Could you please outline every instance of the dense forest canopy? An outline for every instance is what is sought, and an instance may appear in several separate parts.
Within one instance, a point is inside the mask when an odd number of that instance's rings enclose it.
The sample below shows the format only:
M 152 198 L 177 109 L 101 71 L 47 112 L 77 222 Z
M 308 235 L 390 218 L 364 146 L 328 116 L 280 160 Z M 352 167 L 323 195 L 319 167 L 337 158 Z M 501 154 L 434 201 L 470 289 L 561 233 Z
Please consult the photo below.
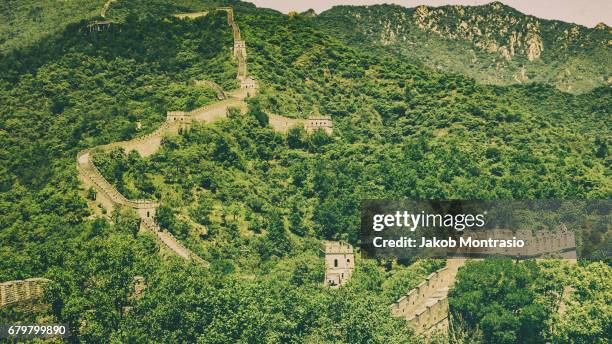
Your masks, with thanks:
M 396 263 L 359 259 L 351 283 L 335 291 L 322 286 L 321 239 L 341 239 L 358 244 L 359 204 L 365 198 L 468 199 L 526 198 L 609 199 L 612 192 L 609 157 L 611 92 L 606 85 L 580 95 L 565 93 L 545 84 L 502 86 L 483 85 L 466 76 L 436 71 L 391 55 L 374 53 L 333 36 L 314 19 L 305 15 L 288 16 L 242 3 L 234 2 L 235 18 L 248 45 L 249 72 L 261 82 L 260 95 L 250 100 L 247 113 L 231 110 L 226 120 L 194 126 L 181 135 L 165 139 L 159 152 L 147 158 L 118 150 L 94 156 L 103 175 L 129 198 L 159 199 L 158 222 L 211 265 L 208 269 L 170 256 L 150 234 L 138 233 L 138 218 L 127 208 L 97 217 L 87 206 L 87 190 L 80 190 L 75 163 L 76 153 L 82 149 L 150 133 L 164 121 L 166 110 L 190 110 L 216 101 L 213 89 L 192 84 L 192 80 L 212 80 L 227 90 L 237 87 L 236 67 L 231 55 L 232 37 L 223 12 L 187 21 L 170 17 L 171 13 L 210 9 L 218 3 L 190 1 L 118 1 L 107 14 L 118 21 L 108 30 L 93 33 L 86 28 L 93 16 L 83 7 L 83 19 L 13 50 L 9 43 L 0 63 L 0 221 L 0 281 L 42 276 L 54 281 L 46 296 L 51 307 L 45 312 L 56 322 L 69 324 L 77 340 L 88 342 L 146 342 L 154 337 L 161 342 L 246 343 L 294 342 L 365 343 L 408 343 L 417 341 L 401 319 L 391 318 L 387 306 L 445 263 L 435 260 Z M 535 331 L 539 342 L 594 342 L 610 333 L 610 266 L 586 261 L 573 267 L 561 262 L 498 263 L 472 262 L 461 272 L 450 304 L 453 317 L 461 318 L 461 327 L 485 342 L 521 343 Z M 275 132 L 261 119 L 263 111 L 303 119 L 314 113 L 332 116 L 334 135 L 294 128 L 285 134 Z M 563 317 L 553 313 L 555 297 L 569 279 L 580 292 Z M 35 319 L 36 315 L 5 307 L 0 312 L 3 323 Z M 146 276 L 147 288 L 141 300 L 129 300 L 134 275 Z M 591 328 L 571 319 L 592 317 Z M 476 301 L 489 305 L 480 309 L 469 308 Z M 507 280 L 509 289 L 495 288 Z

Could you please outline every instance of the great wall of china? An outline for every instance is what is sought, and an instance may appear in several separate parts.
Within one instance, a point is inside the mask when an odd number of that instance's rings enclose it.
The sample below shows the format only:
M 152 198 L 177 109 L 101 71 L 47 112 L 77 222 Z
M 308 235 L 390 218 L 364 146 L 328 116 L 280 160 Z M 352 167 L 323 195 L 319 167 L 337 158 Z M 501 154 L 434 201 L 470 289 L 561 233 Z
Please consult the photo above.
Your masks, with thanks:
M 405 318 L 408 326 L 418 335 L 427 336 L 435 332 L 447 332 L 449 327 L 449 312 L 448 293 L 454 284 L 460 267 L 464 265 L 467 259 L 480 259 L 494 254 L 490 248 L 471 249 L 467 254 L 449 251 L 449 257 L 446 262 L 446 267 L 436 271 L 431 274 L 415 288 L 411 290 L 390 306 L 390 312 L 392 316 Z M 550 255 L 567 259 L 572 262 L 576 262 L 576 245 L 574 233 L 561 224 L 559 232 L 552 233 L 544 232 L 534 234 L 530 231 L 523 231 L 519 234 L 513 234 L 525 239 L 525 249 L 510 249 L 498 254 L 509 257 L 535 258 Z M 487 237 L 498 238 L 507 238 L 512 236 L 510 231 L 496 230 L 498 231 L 485 232 Z M 564 295 L 572 288 L 566 285 Z M 471 235 L 476 239 L 477 235 Z
M 154 232 L 159 242 L 171 252 L 182 258 L 207 266 L 209 264 L 185 247 L 167 231 L 161 229 L 155 220 L 155 212 L 160 203 L 150 200 L 129 200 L 110 183 L 103 176 L 92 161 L 93 154 L 122 147 L 126 153 L 134 150 L 144 157 L 154 154 L 160 147 L 163 136 L 177 135 L 193 121 L 209 122 L 226 117 L 228 108 L 237 108 L 244 112 L 248 106 L 243 100 L 256 94 L 258 86 L 257 82 L 247 75 L 246 44 L 241 38 L 238 26 L 234 21 L 234 15 L 232 7 L 222 7 L 215 10 L 227 12 L 228 23 L 231 27 L 234 41 L 233 53 L 238 65 L 237 78 L 240 82 L 240 88 L 226 93 L 214 81 L 198 80 L 193 84 L 209 86 L 217 92 L 218 102 L 188 112 L 172 111 L 167 113 L 166 122 L 150 134 L 127 141 L 117 142 L 84 150 L 77 154 L 77 167 L 80 180 L 85 188 L 92 187 L 96 192 L 95 201 L 102 207 L 109 210 L 117 206 L 124 206 L 135 210 L 141 218 L 141 230 Z M 424 281 L 390 306 L 390 315 L 404 318 L 417 335 L 427 335 L 436 331 L 448 331 L 449 323 L 449 312 L 448 293 L 455 281 L 459 268 L 465 264 L 466 258 L 448 258 L 446 266 L 429 275 Z M 325 284 L 335 288 L 348 282 L 354 269 L 354 253 L 351 245 L 340 242 L 326 242 L 323 247 L 326 269 Z M 0 283 L 0 307 L 25 302 L 39 300 L 43 295 L 43 286 L 50 281 L 43 278 L 33 278 L 20 281 L 12 281 Z M 270 126 L 275 130 L 285 132 L 296 125 L 304 125 L 308 133 L 320 128 L 330 135 L 333 127 L 331 118 L 320 116 L 307 119 L 295 119 L 268 113 Z M 563 252 L 566 258 L 575 259 L 575 242 L 572 234 L 568 234 L 562 240 L 534 235 L 530 240 L 537 242 L 538 251 L 531 254 L 532 257 L 545 252 Z M 192 19 L 208 15 L 208 11 L 174 15 L 180 19 Z M 104 6 L 101 12 L 101 17 L 105 18 L 110 5 L 114 0 L 109 0 Z M 491 253 L 485 251 L 479 252 L 471 252 L 477 256 L 485 256 Z M 571 287 L 564 289 L 564 295 L 570 293 Z M 145 287 L 135 288 L 140 294 Z M 139 280 L 139 286 L 145 282 Z
M 239 28 L 234 19 L 233 7 L 218 7 L 215 11 L 222 11 L 227 13 L 227 23 L 232 28 L 233 44 L 233 55 L 237 62 L 237 78 L 240 84 L 240 88 L 226 93 L 214 82 L 205 80 L 195 80 L 194 85 L 203 85 L 213 88 L 217 93 L 219 101 L 188 112 L 180 111 L 171 111 L 167 113 L 166 122 L 151 133 L 131 140 L 112 143 L 84 150 L 77 154 L 77 167 L 80 179 L 85 188 L 93 188 L 96 192 L 95 202 L 105 209 L 110 210 L 119 205 L 134 209 L 141 218 L 141 229 L 155 233 L 158 239 L 164 246 L 177 255 L 188 260 L 193 260 L 206 264 L 203 260 L 184 246 L 167 231 L 160 228 L 155 221 L 156 210 L 160 202 L 149 200 L 130 200 L 125 197 L 110 183 L 103 176 L 93 163 L 93 155 L 98 152 L 106 152 L 116 148 L 122 148 L 125 152 L 136 151 L 144 158 L 153 154 L 160 148 L 163 136 L 177 135 L 194 121 L 209 122 L 226 117 L 227 109 L 236 108 L 244 112 L 247 108 L 247 103 L 243 100 L 256 94 L 258 87 L 258 83 L 248 75 L 246 42 L 242 39 Z M 292 119 L 277 115 L 270 115 L 270 126 L 276 130 L 283 132 L 296 125 L 304 125 L 307 131 L 311 132 L 319 128 L 330 134 L 332 129 L 331 118 Z M 174 15 L 180 19 L 192 19 L 208 15 L 209 12 L 194 12 Z M 102 14 L 104 18 L 112 1 L 105 3 Z
M 175 111 L 168 112 L 166 122 L 150 134 L 127 141 L 116 142 L 84 150 L 77 154 L 77 166 L 80 181 L 85 188 L 91 187 L 96 191 L 95 202 L 105 209 L 110 210 L 118 206 L 122 206 L 134 209 L 141 219 L 141 230 L 148 231 L 154 233 L 161 244 L 175 254 L 187 260 L 192 260 L 207 265 L 205 261 L 185 247 L 169 232 L 160 228 L 155 219 L 156 210 L 160 202 L 149 200 L 130 200 L 123 195 L 109 182 L 102 175 L 93 162 L 93 155 L 98 152 L 106 152 L 116 148 L 122 148 L 125 152 L 136 151 L 144 158 L 153 154 L 160 148 L 163 137 L 179 134 L 182 130 L 190 125 L 192 121 L 199 121 L 208 122 L 225 117 L 228 109 L 234 107 L 244 111 L 247 104 L 242 100 L 256 92 L 257 86 L 251 82 L 245 85 L 244 81 L 253 80 L 246 77 L 246 47 L 240 36 L 240 31 L 233 19 L 233 10 L 230 6 L 216 9 L 227 13 L 228 23 L 232 28 L 235 47 L 239 41 L 240 51 L 234 50 L 234 55 L 238 62 L 239 69 L 237 77 L 241 83 L 241 89 L 230 93 L 230 97 L 189 112 Z M 217 93 L 217 98 L 226 98 L 225 93 L 218 87 L 212 87 Z M 217 84 L 206 81 L 195 81 L 196 85 L 204 85 L 211 86 Z M 180 17 L 187 19 L 196 18 L 207 12 L 202 12 L 197 15 Z M 105 4 L 103 9 L 104 17 L 108 9 L 110 1 Z
M 93 162 L 93 154 L 107 152 L 116 148 L 122 148 L 126 154 L 136 150 L 143 158 L 152 155 L 160 148 L 163 137 L 176 135 L 196 121 L 201 122 L 209 122 L 226 117 L 229 108 L 236 108 L 244 112 L 248 108 L 244 99 L 255 95 L 258 88 L 258 82 L 248 75 L 247 64 L 246 42 L 242 40 L 239 27 L 235 22 L 233 8 L 229 7 L 219 7 L 214 10 L 226 12 L 228 24 L 232 28 L 233 42 L 233 55 L 237 62 L 237 77 L 241 88 L 227 92 L 214 82 L 206 80 L 196 80 L 192 83 L 197 86 L 207 86 L 215 90 L 219 101 L 188 112 L 180 111 L 171 111 L 167 113 L 166 122 L 149 134 L 126 141 L 116 142 L 83 150 L 77 154 L 76 161 L 79 179 L 85 189 L 92 188 L 95 192 L 95 204 L 107 210 L 111 210 L 118 206 L 122 206 L 134 209 L 141 219 L 140 230 L 154 233 L 161 244 L 170 252 L 186 260 L 208 266 L 207 262 L 180 243 L 170 232 L 161 228 L 154 219 L 159 202 L 151 200 L 130 200 L 123 195 L 109 182 L 103 176 Z M 33 278 L 22 281 L 11 281 L 0 284 L 1 300 L 0 307 L 8 305 L 42 298 L 42 286 L 49 281 L 43 278 Z M 301 125 L 310 133 L 319 129 L 331 135 L 333 125 L 330 117 L 322 117 L 303 119 L 293 119 L 269 113 L 271 128 L 284 133 L 291 127 Z M 106 16 L 110 6 L 115 0 L 108 0 L 103 7 L 100 16 L 106 20 L 95 21 L 88 25 L 91 31 L 102 31 L 112 23 Z M 209 12 L 175 14 L 178 19 L 193 19 L 208 15 Z
M 43 295 L 43 288 L 45 284 L 49 282 L 49 280 L 42 278 L 29 278 L 31 279 L 11 281 L 0 283 L 0 307 L 20 303 L 39 300 Z

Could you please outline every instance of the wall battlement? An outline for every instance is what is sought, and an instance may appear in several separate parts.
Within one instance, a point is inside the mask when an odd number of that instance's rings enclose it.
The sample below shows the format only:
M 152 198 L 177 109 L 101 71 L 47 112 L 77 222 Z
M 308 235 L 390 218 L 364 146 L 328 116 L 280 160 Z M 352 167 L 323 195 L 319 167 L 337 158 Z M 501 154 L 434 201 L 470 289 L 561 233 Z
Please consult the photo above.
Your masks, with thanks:
M 470 257 L 475 257 L 491 255 L 493 254 L 506 256 L 526 258 L 533 258 L 555 254 L 562 254 L 568 252 L 576 251 L 576 247 L 575 234 L 567 229 L 562 223 L 557 231 L 539 231 L 523 230 L 515 231 L 500 229 L 475 232 L 465 232 L 464 236 L 468 236 L 475 240 L 498 239 L 502 240 L 514 237 L 524 240 L 524 247 L 514 247 L 505 249 L 484 247 L 472 248 L 467 252 L 463 248 L 461 254 L 455 253 L 450 249 L 448 254 Z
M 390 306 L 391 316 L 402 317 L 407 321 L 407 325 L 414 330 L 415 334 L 427 336 L 434 331 L 448 331 L 448 292 L 454 284 L 458 270 L 467 259 L 453 258 L 448 258 L 446 267 L 438 270 L 431 274 L 415 288 L 411 290 Z M 526 231 L 521 233 L 504 230 L 482 232 L 478 234 L 470 233 L 473 238 L 508 238 L 514 235 L 521 238 L 525 238 L 526 244 L 531 243 L 534 247 L 523 252 L 534 258 L 560 252 L 574 254 L 566 258 L 575 259 L 576 250 L 575 235 L 561 223 L 558 232 L 538 232 Z M 468 254 L 476 253 L 480 257 L 491 256 L 492 250 L 478 248 Z M 516 255 L 517 252 L 508 252 L 509 256 Z M 451 256 L 453 251 L 448 251 Z
M 331 117 L 323 116 L 310 116 L 306 121 L 306 128 L 307 132 L 311 133 L 319 129 L 321 129 L 328 135 L 332 134 L 333 130 L 333 123 Z
M 189 113 L 182 111 L 169 111 L 167 112 L 166 121 L 169 123 L 179 122 L 182 123 L 186 123 L 191 120 Z
M 189 13 L 179 13 L 172 15 L 175 17 L 179 19 L 193 19 L 208 15 L 208 12 L 193 12 Z
M 44 278 L 31 278 L 24 280 L 19 280 L 4 282 L 0 283 L 0 307 L 7 305 L 15 304 L 28 301 L 33 301 L 41 299 L 44 294 L 44 286 L 51 281 Z
M 415 334 L 420 335 L 434 329 L 438 329 L 445 330 L 448 326 L 448 302 L 447 298 L 448 292 L 454 283 L 458 268 L 464 263 L 460 262 L 459 264 L 453 264 L 438 270 L 431 274 L 415 288 L 411 290 L 390 306 L 391 316 L 402 317 L 407 321 L 407 325 L 415 331 Z

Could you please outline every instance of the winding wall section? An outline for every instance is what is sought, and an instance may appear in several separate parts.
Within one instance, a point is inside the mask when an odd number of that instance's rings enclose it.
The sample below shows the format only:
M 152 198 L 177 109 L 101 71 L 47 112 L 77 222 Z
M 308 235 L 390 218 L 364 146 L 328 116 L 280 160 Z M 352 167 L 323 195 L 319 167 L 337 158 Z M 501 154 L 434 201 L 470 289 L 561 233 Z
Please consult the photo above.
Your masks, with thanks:
M 449 325 L 449 313 L 448 292 L 454 285 L 459 268 L 464 265 L 467 259 L 456 256 L 447 260 L 446 267 L 438 270 L 431 274 L 415 288 L 411 290 L 390 306 L 390 311 L 393 316 L 404 318 L 417 335 L 428 335 L 433 332 L 438 331 L 447 332 Z M 558 233 L 554 234 L 543 232 L 534 234 L 524 235 L 531 244 L 525 245 L 528 249 L 520 255 L 525 258 L 533 258 L 540 257 L 550 254 L 555 254 L 571 261 L 576 262 L 576 245 L 574 233 L 569 231 L 562 224 Z M 468 253 L 467 257 L 475 256 L 479 259 L 492 255 L 487 248 L 482 248 Z M 508 252 L 508 256 L 515 257 L 517 252 Z M 506 231 L 496 231 L 500 235 L 507 235 Z M 493 234 L 487 232 L 487 236 Z M 455 252 L 449 252 L 450 256 Z
M 93 155 L 99 152 L 107 152 L 116 148 L 122 148 L 125 152 L 136 151 L 143 157 L 149 156 L 158 151 L 164 136 L 176 135 L 193 121 L 209 122 L 226 117 L 228 108 L 236 108 L 246 112 L 247 106 L 244 99 L 257 93 L 258 83 L 247 74 L 247 61 L 246 44 L 241 36 L 239 26 L 235 23 L 233 8 L 229 7 L 219 7 L 216 11 L 226 11 L 228 24 L 231 28 L 234 42 L 233 53 L 238 65 L 237 79 L 240 83 L 240 88 L 226 93 L 214 82 L 201 80 L 196 81 L 196 85 L 208 85 L 214 88 L 220 101 L 204 106 L 189 112 L 177 111 L 168 112 L 166 122 L 150 134 L 130 140 L 111 143 L 84 150 L 77 154 L 77 167 L 79 174 L 79 178 L 85 188 L 93 188 L 96 192 L 96 202 L 109 211 L 119 205 L 134 209 L 141 218 L 141 230 L 145 230 L 156 234 L 158 241 L 175 254 L 187 260 L 191 260 L 204 264 L 208 264 L 184 246 L 169 232 L 160 228 L 155 219 L 156 210 L 160 204 L 156 201 L 150 200 L 130 200 L 123 195 L 109 182 L 103 176 L 93 162 Z M 273 114 L 273 119 L 270 124 L 275 130 L 286 131 L 289 125 L 307 123 L 303 120 L 296 120 Z M 193 19 L 207 14 L 209 12 L 198 12 L 196 13 L 183 13 L 175 17 L 183 19 Z M 107 9 L 114 0 L 110 0 L 104 6 L 101 15 L 105 17 Z
M 193 260 L 203 264 L 207 263 L 185 247 L 167 231 L 161 229 L 155 220 L 155 212 L 160 203 L 152 200 L 130 200 L 123 195 L 109 182 L 103 176 L 93 162 L 93 155 L 99 152 L 106 152 L 116 148 L 123 148 L 126 153 L 134 150 L 144 157 L 152 155 L 160 148 L 163 137 L 178 134 L 182 128 L 189 125 L 193 121 L 211 122 L 217 119 L 226 117 L 227 110 L 232 107 L 246 110 L 247 104 L 243 101 L 246 97 L 254 94 L 256 90 L 250 90 L 250 92 L 243 92 L 237 91 L 231 92 L 230 97 L 206 106 L 187 112 L 168 112 L 167 121 L 150 134 L 130 140 L 111 143 L 84 150 L 77 154 L 77 167 L 82 184 L 87 188 L 92 187 L 96 192 L 96 202 L 106 209 L 110 210 L 119 205 L 134 209 L 139 215 L 141 219 L 141 230 L 145 230 L 155 233 L 159 241 L 173 253 L 187 260 Z M 227 12 L 228 24 L 231 26 L 234 40 L 234 55 L 238 63 L 238 71 L 237 78 L 242 82 L 248 78 L 246 71 L 246 46 L 240 35 L 240 31 L 233 19 L 233 10 L 230 6 L 217 9 Z M 101 14 L 103 18 L 112 0 L 105 4 Z M 187 19 L 198 16 L 185 15 L 181 17 Z M 221 90 L 219 98 L 227 98 Z M 251 83 L 248 88 L 258 88 Z

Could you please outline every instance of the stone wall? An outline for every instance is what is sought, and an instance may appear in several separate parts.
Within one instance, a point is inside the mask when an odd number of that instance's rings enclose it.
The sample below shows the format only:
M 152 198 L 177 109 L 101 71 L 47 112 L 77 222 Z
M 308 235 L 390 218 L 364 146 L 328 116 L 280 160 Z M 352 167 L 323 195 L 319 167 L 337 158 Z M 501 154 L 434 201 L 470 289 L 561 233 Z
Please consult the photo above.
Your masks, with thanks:
M 287 132 L 291 128 L 298 125 L 304 125 L 306 120 L 301 119 L 297 119 L 289 118 L 275 114 L 269 113 L 268 112 L 269 124 L 274 130 L 281 132 Z
M 328 135 L 332 134 L 333 130 L 333 123 L 330 117 L 320 116 L 315 117 L 309 117 L 306 121 L 306 127 L 307 132 L 311 133 L 319 129 L 321 129 Z
M 448 266 L 438 270 L 430 275 L 415 288 L 411 290 L 404 296 L 390 306 L 391 316 L 402 317 L 407 321 L 407 325 L 413 329 L 417 335 L 420 335 L 435 330 L 445 330 L 448 325 L 448 292 L 454 283 L 458 268 L 463 264 L 463 260 L 457 260 L 458 264 L 447 264 Z
M 0 307 L 7 305 L 28 301 L 34 301 L 42 298 L 44 291 L 44 285 L 50 281 L 43 278 L 31 278 L 24 280 L 17 280 L 0 283 Z
M 179 19 L 193 19 L 208 15 L 208 12 L 193 12 L 189 13 L 182 13 L 174 14 L 173 16 Z
M 422 335 L 426 336 L 435 331 L 448 331 L 448 292 L 453 285 L 459 268 L 465 263 L 466 259 L 453 258 L 447 260 L 447 266 L 431 274 L 415 288 L 410 291 L 390 306 L 391 316 L 402 317 L 407 321 L 407 325 L 413 329 L 417 335 Z M 561 225 L 558 232 L 514 232 L 515 237 L 525 238 L 526 246 L 533 244 L 531 249 L 519 251 L 507 251 L 508 256 L 523 254 L 527 257 L 539 257 L 551 254 L 558 253 L 565 258 L 569 258 L 575 261 L 576 247 L 574 234 Z M 512 231 L 499 230 L 483 232 L 481 235 L 469 234 L 473 237 L 491 238 L 505 238 L 512 237 Z M 469 253 L 480 257 L 491 255 L 491 251 L 485 248 L 479 248 Z
M 195 121 L 209 122 L 226 117 L 229 108 L 237 108 L 241 111 L 245 111 L 247 107 L 244 99 L 255 94 L 258 83 L 247 75 L 246 42 L 241 39 L 239 26 L 234 21 L 234 13 L 232 7 L 221 7 L 216 10 L 227 11 L 228 24 L 232 29 L 234 52 L 238 65 L 238 73 L 237 78 L 241 84 L 241 88 L 228 93 L 230 97 L 226 99 L 226 95 L 218 85 L 212 82 L 199 80 L 195 84 L 207 84 L 217 90 L 217 97 L 224 99 L 188 112 L 180 111 L 171 111 L 167 113 L 165 123 L 151 133 L 131 140 L 116 142 L 81 151 L 77 155 L 77 169 L 79 173 L 79 178 L 85 188 L 92 187 L 96 192 L 95 203 L 110 211 L 117 205 L 127 206 L 135 210 L 141 218 L 141 229 L 155 233 L 160 243 L 175 254 L 185 259 L 193 260 L 206 265 L 205 261 L 185 247 L 168 232 L 160 228 L 155 221 L 156 210 L 160 203 L 150 200 L 129 200 L 104 178 L 92 161 L 93 155 L 97 152 L 106 152 L 116 148 L 121 148 L 127 153 L 134 150 L 144 157 L 152 155 L 160 148 L 163 137 L 175 135 Z M 207 12 L 183 13 L 174 16 L 181 19 L 190 19 L 205 15 Z M 108 1 L 103 10 L 105 12 L 112 1 Z
M 219 100 L 223 100 L 227 98 L 222 88 L 216 83 L 212 81 L 208 80 L 195 80 L 194 79 L 193 84 L 197 86 L 204 86 L 212 88 L 217 94 L 217 99 Z
M 534 258 L 552 254 L 564 255 L 568 252 L 576 252 L 575 234 L 568 230 L 562 224 L 557 231 L 537 231 L 523 230 L 514 232 L 510 230 L 495 230 L 475 232 L 465 232 L 464 236 L 468 236 L 476 240 L 492 238 L 493 239 L 508 239 L 514 237 L 524 240 L 525 244 L 524 247 L 507 248 L 503 250 L 496 248 L 481 247 L 470 249 L 467 253 L 461 255 L 473 257 L 485 256 L 493 254 L 525 258 Z
M 448 298 L 445 297 L 432 303 L 432 304 L 422 308 L 418 311 L 410 318 L 407 319 L 407 325 L 414 330 L 416 334 L 425 334 L 437 331 L 441 331 L 446 332 L 448 329 L 448 315 L 449 309 Z

